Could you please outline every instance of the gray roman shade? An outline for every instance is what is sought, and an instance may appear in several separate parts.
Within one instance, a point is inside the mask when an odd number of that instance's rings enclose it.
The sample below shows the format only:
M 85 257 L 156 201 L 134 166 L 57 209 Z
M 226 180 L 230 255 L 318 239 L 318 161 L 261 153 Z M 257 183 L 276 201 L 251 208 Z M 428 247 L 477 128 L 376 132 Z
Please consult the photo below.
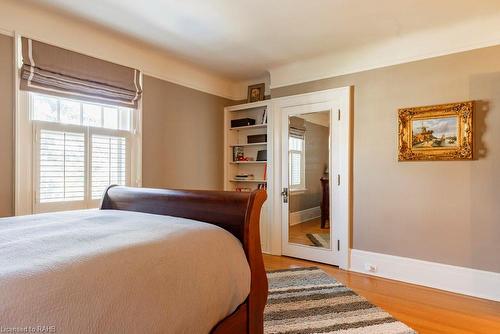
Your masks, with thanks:
M 300 139 L 304 139 L 305 131 L 305 129 L 301 129 L 293 127 L 290 127 L 289 132 L 289 136 L 295 138 Z
M 23 37 L 22 42 L 22 53 L 23 63 L 21 73 L 21 89 L 31 91 L 100 103 L 136 108 L 142 93 L 140 82 L 140 71 L 64 49 Z

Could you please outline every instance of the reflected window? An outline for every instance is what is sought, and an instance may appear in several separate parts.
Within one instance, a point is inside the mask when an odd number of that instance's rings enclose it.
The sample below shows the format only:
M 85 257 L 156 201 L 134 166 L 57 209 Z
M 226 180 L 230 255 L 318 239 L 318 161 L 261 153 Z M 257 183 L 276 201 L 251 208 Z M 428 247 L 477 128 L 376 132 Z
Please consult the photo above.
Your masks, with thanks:
M 305 150 L 304 131 L 298 130 L 291 129 L 289 139 L 289 186 L 290 190 L 305 190 Z

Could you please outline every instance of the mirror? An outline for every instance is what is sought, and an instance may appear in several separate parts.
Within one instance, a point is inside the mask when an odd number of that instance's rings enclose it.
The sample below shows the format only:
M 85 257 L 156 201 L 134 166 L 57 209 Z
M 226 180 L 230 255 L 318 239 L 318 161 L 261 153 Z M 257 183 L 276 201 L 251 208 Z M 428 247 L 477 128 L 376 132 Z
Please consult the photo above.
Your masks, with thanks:
M 288 138 L 289 204 L 288 237 L 289 243 L 299 244 L 312 247 L 331 248 L 331 240 L 330 235 L 331 231 L 329 215 L 330 207 L 329 174 L 330 148 L 330 111 L 324 111 L 290 116 L 288 120 L 289 125 Z

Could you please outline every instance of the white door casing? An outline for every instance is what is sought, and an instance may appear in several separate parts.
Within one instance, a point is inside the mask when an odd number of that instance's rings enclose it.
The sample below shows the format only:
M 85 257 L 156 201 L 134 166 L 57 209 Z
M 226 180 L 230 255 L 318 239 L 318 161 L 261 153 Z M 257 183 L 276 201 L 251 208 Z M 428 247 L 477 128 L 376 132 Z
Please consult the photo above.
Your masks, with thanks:
M 275 255 L 288 255 L 336 265 L 344 269 L 349 269 L 350 230 L 351 210 L 351 123 L 350 86 L 329 90 L 274 99 L 274 115 L 276 120 L 274 129 L 275 157 L 281 157 L 280 162 L 276 161 L 274 165 L 275 185 L 273 194 L 275 206 L 273 224 L 271 231 L 271 253 Z M 281 197 L 282 188 L 288 187 L 288 116 L 293 115 L 324 111 L 330 111 L 330 162 L 329 166 L 330 184 L 330 215 L 332 223 L 331 250 L 288 243 L 288 205 L 284 203 Z

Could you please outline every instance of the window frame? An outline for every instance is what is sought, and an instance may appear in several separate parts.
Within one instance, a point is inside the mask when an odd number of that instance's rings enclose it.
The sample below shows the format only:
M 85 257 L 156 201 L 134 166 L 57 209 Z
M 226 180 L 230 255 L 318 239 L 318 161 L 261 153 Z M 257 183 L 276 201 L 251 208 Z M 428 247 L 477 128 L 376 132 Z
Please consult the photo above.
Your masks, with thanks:
M 15 215 L 22 215 L 52 211 L 83 209 L 99 207 L 100 199 L 92 200 L 91 195 L 90 179 L 91 167 L 89 145 L 87 145 L 85 155 L 86 162 L 85 201 L 71 201 L 39 203 L 37 196 L 39 192 L 39 153 L 36 142 L 40 129 L 44 128 L 49 130 L 75 132 L 87 132 L 85 141 L 91 140 L 93 134 L 109 136 L 126 137 L 127 149 L 126 163 L 127 163 L 126 175 L 127 185 L 138 187 L 142 186 L 142 104 L 140 100 L 138 109 L 131 109 L 130 122 L 130 131 L 116 129 L 100 128 L 80 125 L 32 120 L 30 115 L 32 104 L 30 93 L 16 89 L 15 112 L 15 184 L 14 189 Z
M 125 138 L 126 144 L 126 166 L 125 185 L 130 186 L 131 182 L 130 173 L 131 167 L 131 149 L 130 144 L 131 138 L 131 131 L 117 130 L 79 125 L 32 120 L 33 124 L 34 135 L 32 168 L 33 170 L 33 208 L 36 213 L 94 208 L 98 207 L 101 199 L 92 199 L 92 139 L 94 135 L 98 135 L 121 138 Z M 84 173 L 85 177 L 84 196 L 84 200 L 44 202 L 40 202 L 39 196 L 40 192 L 40 132 L 43 130 L 79 133 L 84 134 Z

